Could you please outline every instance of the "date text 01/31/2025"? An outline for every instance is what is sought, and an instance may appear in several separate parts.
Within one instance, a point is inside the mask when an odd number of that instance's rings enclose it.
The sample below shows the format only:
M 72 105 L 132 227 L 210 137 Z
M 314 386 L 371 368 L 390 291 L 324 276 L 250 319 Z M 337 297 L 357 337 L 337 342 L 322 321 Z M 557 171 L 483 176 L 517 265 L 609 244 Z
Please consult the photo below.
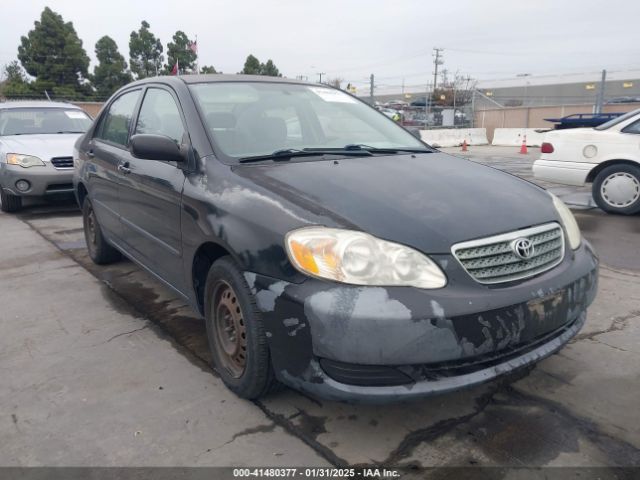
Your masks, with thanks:
M 234 478 L 250 477 L 261 478 L 269 477 L 280 478 L 380 478 L 400 478 L 400 472 L 394 469 L 376 468 L 279 468 L 237 468 L 233 470 L 233 474 Z

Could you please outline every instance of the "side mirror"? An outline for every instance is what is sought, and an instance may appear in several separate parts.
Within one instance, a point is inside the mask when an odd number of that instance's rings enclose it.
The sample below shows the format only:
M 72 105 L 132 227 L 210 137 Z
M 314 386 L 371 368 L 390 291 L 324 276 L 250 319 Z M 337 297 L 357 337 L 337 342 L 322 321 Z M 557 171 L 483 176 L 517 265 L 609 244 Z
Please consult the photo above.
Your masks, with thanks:
M 131 137 L 129 147 L 130 151 L 134 157 L 141 159 L 182 162 L 187 159 L 181 150 L 179 145 L 172 139 L 164 135 L 148 134 L 136 134 Z

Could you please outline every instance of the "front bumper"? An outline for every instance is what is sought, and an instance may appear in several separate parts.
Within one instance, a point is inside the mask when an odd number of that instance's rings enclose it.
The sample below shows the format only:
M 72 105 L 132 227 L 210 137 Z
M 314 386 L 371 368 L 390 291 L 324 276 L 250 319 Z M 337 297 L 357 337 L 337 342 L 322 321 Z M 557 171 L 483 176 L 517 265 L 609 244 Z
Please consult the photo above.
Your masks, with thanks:
M 569 341 L 584 324 L 587 306 L 593 301 L 597 290 L 598 261 L 589 244 L 584 241 L 577 251 L 568 251 L 560 265 L 549 271 L 524 281 L 498 286 L 481 285 L 470 278 L 450 255 L 432 256 L 441 266 L 449 279 L 448 287 L 437 290 L 423 290 L 405 287 L 355 287 L 310 278 L 299 285 L 249 273 L 244 274 L 262 314 L 276 376 L 286 384 L 321 397 L 350 401 L 384 402 L 443 393 L 483 382 L 535 362 L 553 353 Z M 359 372 L 363 366 L 379 367 L 384 378 L 397 377 L 385 385 L 379 381 L 364 382 Z M 398 384 L 397 371 L 408 380 Z M 335 375 L 343 365 L 348 375 Z M 350 374 L 353 381 L 344 381 Z
M 25 168 L 18 165 L 11 165 L 4 163 L 0 163 L 0 187 L 7 192 L 13 195 L 20 196 L 41 196 L 73 192 L 73 169 L 57 169 L 49 162 L 45 162 L 45 166 L 40 166 Z M 20 191 L 15 184 L 20 180 L 25 180 L 30 183 L 30 188 L 24 191 Z

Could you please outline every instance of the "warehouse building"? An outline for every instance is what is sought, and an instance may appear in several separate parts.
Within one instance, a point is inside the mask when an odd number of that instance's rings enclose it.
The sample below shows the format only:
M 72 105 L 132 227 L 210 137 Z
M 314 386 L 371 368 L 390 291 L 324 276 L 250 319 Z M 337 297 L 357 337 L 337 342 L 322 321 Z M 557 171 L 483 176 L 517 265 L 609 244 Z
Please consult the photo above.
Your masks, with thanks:
M 602 72 L 542 76 L 524 74 L 514 78 L 499 80 L 489 80 L 478 82 L 477 87 L 481 103 L 498 104 L 506 107 L 529 106 L 595 104 L 602 77 Z M 610 104 L 621 103 L 640 102 L 640 70 L 606 72 L 604 95 L 604 102 Z

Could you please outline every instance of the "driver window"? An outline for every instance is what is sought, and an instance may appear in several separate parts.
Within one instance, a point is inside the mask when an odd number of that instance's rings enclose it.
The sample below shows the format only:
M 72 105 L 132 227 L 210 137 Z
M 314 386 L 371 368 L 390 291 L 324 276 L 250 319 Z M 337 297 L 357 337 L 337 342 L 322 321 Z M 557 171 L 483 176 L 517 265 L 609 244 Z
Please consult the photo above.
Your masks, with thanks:
M 166 90 L 155 88 L 149 88 L 146 93 L 140 111 L 136 128 L 135 133 L 140 134 L 154 134 L 167 136 L 179 144 L 182 142 L 183 135 L 185 131 L 182 122 L 179 109 L 172 95 Z

